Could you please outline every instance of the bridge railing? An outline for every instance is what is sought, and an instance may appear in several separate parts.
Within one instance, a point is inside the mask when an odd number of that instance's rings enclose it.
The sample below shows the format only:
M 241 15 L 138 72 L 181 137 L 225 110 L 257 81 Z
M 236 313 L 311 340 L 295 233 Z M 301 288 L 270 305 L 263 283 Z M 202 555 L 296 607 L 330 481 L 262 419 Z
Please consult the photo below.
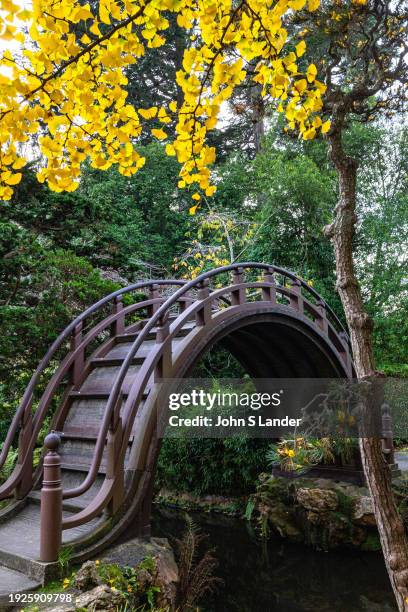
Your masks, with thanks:
M 9 497 L 14 491 L 19 498 L 24 496 L 31 488 L 33 480 L 33 454 L 40 431 L 45 419 L 49 414 L 50 407 L 64 379 L 69 373 L 70 377 L 68 388 L 62 398 L 62 404 L 69 389 L 79 383 L 85 364 L 85 351 L 95 338 L 109 328 L 113 336 L 121 332 L 126 316 L 140 310 L 148 308 L 151 315 L 167 297 L 159 294 L 159 288 L 184 286 L 185 280 L 146 280 L 120 289 L 103 298 L 87 309 L 69 324 L 53 343 L 39 364 L 26 389 L 21 402 L 9 427 L 0 455 L 0 470 L 4 464 L 18 432 L 19 434 L 19 446 L 18 461 L 11 475 L 0 487 L 0 500 Z M 65 355 L 43 391 L 41 391 L 43 375 L 56 358 L 58 351 L 63 350 L 69 344 Z M 149 299 L 124 306 L 122 299 L 125 294 L 147 290 L 149 294 Z M 109 304 L 112 312 L 86 331 L 86 322 L 97 313 L 102 313 Z M 40 390 L 38 401 L 34 401 L 35 395 Z M 58 413 L 53 417 L 58 421 Z
M 238 306 L 246 302 L 246 290 L 251 287 L 262 291 L 262 299 L 276 302 L 277 295 L 286 296 L 291 307 L 302 313 L 306 309 L 323 332 L 336 338 L 338 343 L 336 348 L 347 357 L 348 350 L 347 333 L 336 316 L 313 288 L 290 272 L 275 266 L 248 262 L 217 268 L 201 275 L 174 292 L 157 310 L 143 328 L 132 345 L 116 377 L 108 399 L 90 469 L 87 476 L 79 486 L 64 492 L 64 498 L 76 497 L 86 492 L 95 481 L 101 464 L 105 441 L 109 433 L 115 446 L 121 446 L 120 454 L 115 456 L 116 469 L 122 468 L 137 409 L 148 381 L 155 370 L 162 376 L 165 371 L 170 372 L 171 351 L 169 347 L 175 334 L 187 320 L 194 318 L 197 325 L 203 325 L 212 318 L 212 304 L 224 302 L 227 306 Z M 67 529 L 84 523 L 98 515 L 114 496 L 115 490 L 122 491 L 113 478 L 106 478 L 103 486 L 87 508 L 76 515 L 63 521 L 63 528 Z M 144 362 L 129 392 L 125 407 L 121 414 L 124 381 L 132 361 L 151 330 L 155 327 L 159 329 L 158 336 L 159 342 L 157 351 Z M 196 301 L 183 312 L 173 324 L 170 332 L 168 324 L 168 314 L 175 303 L 192 290 L 196 290 Z M 227 273 L 232 274 L 232 284 L 217 290 L 211 290 L 210 280 Z M 245 270 L 257 270 L 262 272 L 264 281 L 244 283 Z M 284 284 L 275 282 L 276 273 L 285 279 Z M 313 303 L 307 299 L 307 295 L 313 296 Z M 337 334 L 343 333 L 343 339 L 339 340 Z M 163 351 L 166 344 L 168 351 Z M 120 505 L 120 498 L 115 505 Z M 115 471 L 112 465 L 111 473 Z
M 136 323 L 126 326 L 125 318 L 143 308 L 149 308 L 149 318 L 142 328 L 120 368 L 110 392 L 99 431 L 89 472 L 83 482 L 78 487 L 62 492 L 63 498 L 77 497 L 88 490 L 96 480 L 105 448 L 108 455 L 108 465 L 105 479 L 99 492 L 85 509 L 62 523 L 64 529 L 85 523 L 95 517 L 110 503 L 113 510 L 119 506 L 123 498 L 123 466 L 137 408 L 141 398 L 141 390 L 154 370 L 158 376 L 171 368 L 171 343 L 178 329 L 188 320 L 194 320 L 197 326 L 205 325 L 221 307 L 239 306 L 249 300 L 248 289 L 260 290 L 262 300 L 277 303 L 282 300 L 294 309 L 308 317 L 336 344 L 339 351 L 349 352 L 349 343 L 347 333 L 336 315 L 313 288 L 294 274 L 280 267 L 246 261 L 206 272 L 190 282 L 178 280 L 151 280 L 139 282 L 110 294 L 86 310 L 71 323 L 54 342 L 40 363 L 28 386 L 10 427 L 0 455 L 0 469 L 4 463 L 18 431 L 20 431 L 18 464 L 10 477 L 0 488 L 0 499 L 7 497 L 15 490 L 17 497 L 23 497 L 33 485 L 33 453 L 39 433 L 62 381 L 69 374 L 70 378 L 61 405 L 65 402 L 70 390 L 81 384 L 88 361 L 85 352 L 98 335 L 110 330 L 112 341 L 116 335 L 136 329 Z M 123 411 L 122 406 L 124 380 L 135 355 L 153 328 L 157 328 L 157 349 L 143 365 L 130 391 Z M 34 399 L 40 388 L 43 374 L 56 358 L 59 350 L 63 350 L 69 340 L 69 346 L 63 359 L 38 399 Z M 124 306 L 123 296 L 132 292 L 143 293 L 148 290 L 148 299 Z M 64 415 L 60 406 L 53 418 L 53 427 L 58 430 L 63 425 Z M 215 290 L 211 286 L 212 281 L 231 277 L 224 288 Z M 86 324 L 95 313 L 103 314 L 103 319 L 86 329 Z M 168 318 L 177 305 L 180 313 L 170 330 Z M 167 287 L 175 291 L 169 296 L 159 293 Z M 261 280 L 245 279 L 253 274 L 261 274 Z M 111 311 L 106 317 L 103 310 L 110 305 Z

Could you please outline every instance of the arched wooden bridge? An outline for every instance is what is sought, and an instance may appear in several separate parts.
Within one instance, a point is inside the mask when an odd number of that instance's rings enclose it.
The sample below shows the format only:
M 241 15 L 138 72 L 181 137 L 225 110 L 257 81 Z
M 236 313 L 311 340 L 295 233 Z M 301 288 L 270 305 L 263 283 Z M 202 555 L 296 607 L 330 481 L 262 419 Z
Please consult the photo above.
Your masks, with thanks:
M 131 526 L 133 533 L 145 534 L 149 523 L 152 488 L 159 445 L 156 436 L 155 382 L 160 378 L 184 378 L 212 344 L 221 343 L 236 357 L 251 376 L 256 378 L 297 377 L 353 377 L 353 372 L 348 335 L 335 314 L 311 286 L 293 274 L 276 266 L 254 263 L 240 263 L 213 270 L 189 282 L 174 280 L 144 281 L 119 290 L 96 303 L 73 321 L 51 346 L 30 382 L 9 431 L 0 456 L 0 468 L 4 463 L 12 445 L 19 445 L 18 462 L 12 474 L 0 488 L 0 499 L 12 498 L 12 502 L 0 512 L 0 589 L 9 592 L 15 582 L 19 590 L 32 587 L 41 582 L 58 557 L 60 546 L 72 546 L 72 561 L 79 561 L 90 557 L 106 547 Z M 58 484 L 58 456 L 51 452 L 36 466 L 33 458 L 40 453 L 45 433 L 51 430 L 62 432 L 59 454 L 62 462 L 62 504 Z M 57 446 L 58 440 L 47 437 L 48 451 Z

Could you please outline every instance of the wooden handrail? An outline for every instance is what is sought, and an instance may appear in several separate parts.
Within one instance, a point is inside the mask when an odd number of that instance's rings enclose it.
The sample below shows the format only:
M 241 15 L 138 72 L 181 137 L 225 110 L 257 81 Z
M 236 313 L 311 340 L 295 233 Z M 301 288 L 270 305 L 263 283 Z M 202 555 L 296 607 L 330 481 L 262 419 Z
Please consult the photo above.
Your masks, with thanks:
M 0 469 L 5 463 L 14 438 L 20 426 L 23 422 L 25 413 L 32 400 L 36 388 L 42 375 L 56 353 L 70 337 L 72 333 L 81 326 L 88 317 L 97 312 L 104 306 L 124 294 L 150 287 L 154 285 L 159 286 L 183 286 L 186 281 L 170 279 L 166 280 L 152 280 L 142 281 L 120 289 L 103 298 L 91 306 L 73 320 L 55 340 L 39 364 L 28 385 L 10 426 L 0 454 Z M 38 408 L 33 419 L 33 429 L 24 460 L 19 464 L 4 484 L 0 486 L 0 499 L 7 497 L 18 485 L 20 481 L 24 476 L 26 470 L 30 469 L 30 456 L 33 452 L 40 429 L 53 396 L 67 370 L 71 365 L 75 356 L 85 347 L 82 341 L 74 349 L 69 351 L 56 372 L 47 385 L 39 401 Z M 100 331 L 94 333 L 92 329 L 86 335 L 87 345 Z M 107 317 L 104 321 L 108 320 L 113 316 L 119 316 L 120 313 Z

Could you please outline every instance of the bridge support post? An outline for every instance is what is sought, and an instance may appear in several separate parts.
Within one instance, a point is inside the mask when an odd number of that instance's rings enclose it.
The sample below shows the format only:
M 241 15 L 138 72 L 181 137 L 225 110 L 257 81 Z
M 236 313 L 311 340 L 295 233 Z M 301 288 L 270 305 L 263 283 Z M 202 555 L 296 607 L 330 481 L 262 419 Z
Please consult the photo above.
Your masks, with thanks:
M 300 281 L 296 279 L 292 281 L 291 286 L 292 295 L 290 297 L 290 306 L 295 310 L 303 314 L 303 301 L 301 291 L 301 285 Z
M 321 316 L 318 322 L 319 327 L 321 328 L 323 332 L 327 334 L 328 332 L 328 324 L 326 307 L 325 302 L 321 301 L 317 303 L 317 308 Z
M 236 306 L 242 304 L 246 301 L 245 294 L 245 289 L 241 287 L 231 292 L 231 305 Z M 234 269 L 232 273 L 233 285 L 239 285 L 244 282 L 243 275 L 244 271 L 242 267 L 237 267 L 239 268 Z
M 276 303 L 276 282 L 273 267 L 264 272 L 263 278 L 265 282 L 273 286 L 262 288 L 262 300 L 272 302 L 273 304 Z
M 153 284 L 149 286 L 149 297 L 148 295 L 149 300 L 151 300 L 156 299 L 160 297 L 159 292 L 159 287 L 157 284 Z M 149 317 L 153 316 L 160 306 L 159 302 L 155 304 L 153 304 L 148 307 L 149 311 Z
M 342 350 L 340 350 L 341 356 L 351 377 L 352 375 L 352 359 L 351 355 L 349 342 L 347 333 L 344 331 L 339 331 L 339 337 L 341 341 L 342 345 Z
M 208 301 L 196 312 L 196 322 L 197 326 L 202 326 L 206 324 L 211 318 L 211 305 Z M 210 294 L 209 283 L 208 279 L 203 280 L 198 287 L 197 300 L 206 300 Z
M 62 494 L 61 471 L 61 460 L 60 456 L 57 452 L 60 444 L 60 436 L 55 432 L 51 432 L 45 439 L 44 445 L 48 451 L 44 458 L 44 467 L 43 484 L 41 492 L 40 533 L 40 560 L 44 562 L 57 562 L 62 538 Z
M 123 308 L 123 299 L 122 295 L 118 295 L 120 296 L 115 297 L 113 305 L 113 314 L 118 315 L 117 318 L 111 327 L 111 336 L 115 336 L 123 334 L 125 329 L 124 319 L 124 315 L 122 314 Z

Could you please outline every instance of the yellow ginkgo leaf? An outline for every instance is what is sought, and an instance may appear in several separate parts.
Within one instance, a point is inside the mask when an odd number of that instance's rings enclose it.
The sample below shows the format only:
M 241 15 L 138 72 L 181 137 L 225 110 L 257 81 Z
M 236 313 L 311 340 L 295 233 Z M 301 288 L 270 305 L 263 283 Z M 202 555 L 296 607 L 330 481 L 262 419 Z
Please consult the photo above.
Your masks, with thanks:
M 150 107 L 152 108 L 144 109 L 138 109 L 138 113 L 145 119 L 151 119 L 155 117 L 157 113 L 157 107 Z
M 194 214 L 195 216 L 198 206 L 198 204 L 195 205 L 189 208 L 189 214 L 193 216 Z
M 307 79 L 309 83 L 311 83 L 316 79 L 317 73 L 317 69 L 315 65 L 316 64 L 310 64 L 307 70 Z
M 320 5 L 320 0 L 308 0 L 308 7 L 309 11 L 314 11 L 318 9 Z
M 296 46 L 296 53 L 298 57 L 300 57 L 305 53 L 306 49 L 306 44 L 304 40 L 301 40 Z
M 20 173 L 16 173 L 14 174 L 13 174 L 5 180 L 5 183 L 10 186 L 12 186 L 16 185 L 20 183 L 22 178 L 22 174 Z
M 99 10 L 99 15 L 102 22 L 108 25 L 110 25 L 111 24 L 110 15 L 107 9 L 102 5 L 100 5 Z
M 102 36 L 101 35 L 101 31 L 100 33 L 99 27 L 97 23 L 93 23 L 90 27 L 89 30 L 91 33 L 98 37 Z
M 161 129 L 152 129 L 151 132 L 153 136 L 160 140 L 163 140 L 167 138 L 167 135 L 165 131 Z
M 290 8 L 294 9 L 295 10 L 300 10 L 305 6 L 306 2 L 306 0 L 289 0 L 288 4 Z
M 196 193 L 195 192 L 192 196 L 192 199 L 196 201 L 200 201 L 201 199 L 201 198 L 200 194 Z
M 205 191 L 205 195 L 209 197 L 213 195 L 216 191 L 217 187 L 213 185 L 210 185 Z
M 13 169 L 18 170 L 22 168 L 26 165 L 27 162 L 22 158 L 18 158 L 12 165 Z
M 331 125 L 331 121 L 329 120 L 325 122 L 324 122 L 321 129 L 322 133 L 325 134 L 329 132 Z

